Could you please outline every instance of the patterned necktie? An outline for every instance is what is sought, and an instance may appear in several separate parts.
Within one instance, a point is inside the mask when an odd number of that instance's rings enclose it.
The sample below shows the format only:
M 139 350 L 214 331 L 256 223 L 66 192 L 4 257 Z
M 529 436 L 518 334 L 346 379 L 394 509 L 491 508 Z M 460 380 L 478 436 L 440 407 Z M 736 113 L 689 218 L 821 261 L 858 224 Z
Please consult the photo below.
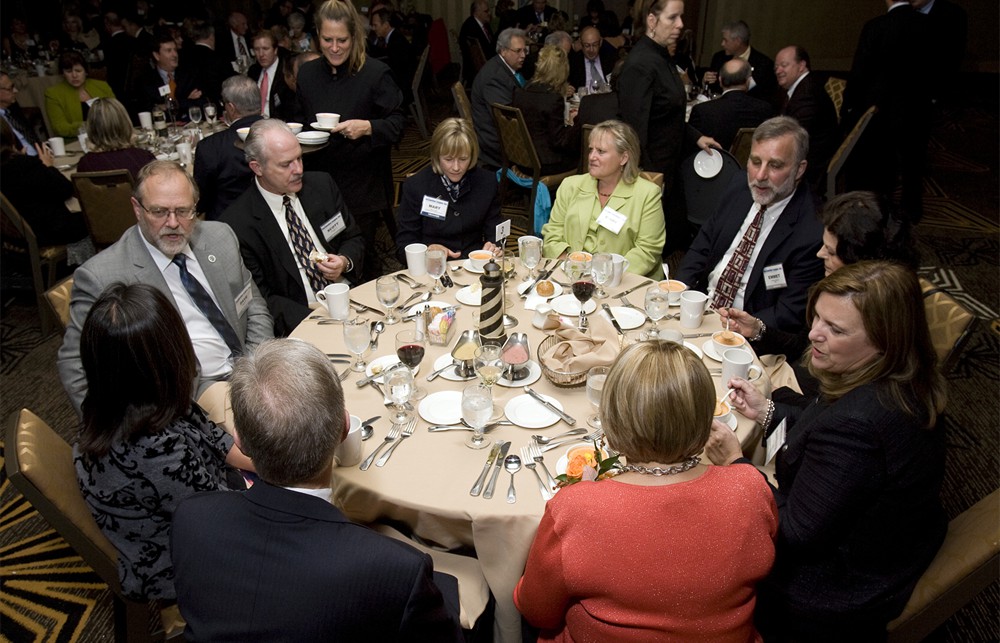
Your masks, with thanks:
M 30 155 L 34 155 L 38 153 L 33 149 L 34 144 L 40 142 L 35 132 L 22 116 L 19 110 L 12 108 L 17 106 L 13 106 L 5 111 L 5 115 L 6 119 L 13 129 L 20 133 L 28 143 L 31 148 Z
M 237 37 L 239 49 L 239 55 L 243 57 L 248 57 L 249 55 L 246 45 L 242 37 Z
M 187 256 L 179 252 L 171 261 L 178 266 L 182 284 L 196 306 L 205 316 L 229 347 L 234 357 L 242 353 L 242 345 L 236 333 L 210 295 L 201 283 L 191 275 L 186 266 Z
M 758 238 L 761 230 L 763 216 L 767 206 L 760 205 L 758 211 L 719 278 L 715 291 L 712 304 L 713 308 L 728 308 L 733 304 L 743 277 L 749 265 Z
M 267 71 L 265 68 L 262 72 L 260 87 L 261 109 L 261 113 L 266 115 L 268 114 L 267 110 L 269 89 L 269 83 Z
M 482 26 L 487 42 L 492 43 L 492 35 L 490 30 L 488 26 L 484 24 Z
M 170 97 L 175 97 L 176 88 L 176 84 L 173 72 L 167 72 L 168 80 L 168 84 L 170 92 Z
M 597 69 L 596 64 L 596 60 L 590 59 L 589 61 L 592 83 L 598 91 L 602 91 L 604 88 L 606 83 L 603 77 Z
M 326 285 L 326 281 L 315 265 L 309 258 L 310 253 L 315 247 L 294 209 L 289 196 L 285 195 L 283 199 L 286 221 L 293 250 L 299 263 L 304 269 L 312 289 L 317 292 L 323 290 Z

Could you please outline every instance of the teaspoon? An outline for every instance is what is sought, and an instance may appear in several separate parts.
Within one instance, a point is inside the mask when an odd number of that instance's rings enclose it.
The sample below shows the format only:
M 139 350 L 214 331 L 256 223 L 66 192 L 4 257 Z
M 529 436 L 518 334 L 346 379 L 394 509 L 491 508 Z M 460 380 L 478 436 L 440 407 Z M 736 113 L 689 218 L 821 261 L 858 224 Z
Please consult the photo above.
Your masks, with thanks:
M 519 456 L 515 455 L 508 455 L 504 461 L 504 468 L 509 472 L 511 477 L 507 497 L 507 502 L 512 504 L 516 502 L 516 495 L 514 485 L 514 474 L 518 472 L 521 468 L 521 460 Z

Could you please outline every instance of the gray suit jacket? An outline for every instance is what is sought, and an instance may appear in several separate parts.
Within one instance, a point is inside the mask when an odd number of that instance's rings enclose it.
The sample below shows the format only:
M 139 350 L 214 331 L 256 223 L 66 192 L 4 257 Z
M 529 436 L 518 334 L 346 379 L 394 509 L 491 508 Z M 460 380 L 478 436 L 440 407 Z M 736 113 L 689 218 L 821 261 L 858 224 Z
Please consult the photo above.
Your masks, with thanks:
M 87 391 L 87 385 L 80 355 L 80 337 L 83 324 L 93 304 L 107 286 L 117 282 L 129 284 L 144 283 L 154 286 L 176 304 L 170 289 L 142 240 L 138 226 L 133 226 L 114 244 L 87 261 L 75 271 L 70 306 L 70 319 L 57 360 L 60 378 L 78 413 Z M 230 227 L 222 223 L 201 221 L 197 224 L 190 240 L 190 246 L 208 280 L 225 316 L 247 349 L 273 336 L 272 321 L 265 302 L 242 261 L 236 236 Z M 241 316 L 237 316 L 235 299 L 248 285 L 252 288 L 253 300 Z M 199 378 L 196 388 L 198 395 L 211 383 Z

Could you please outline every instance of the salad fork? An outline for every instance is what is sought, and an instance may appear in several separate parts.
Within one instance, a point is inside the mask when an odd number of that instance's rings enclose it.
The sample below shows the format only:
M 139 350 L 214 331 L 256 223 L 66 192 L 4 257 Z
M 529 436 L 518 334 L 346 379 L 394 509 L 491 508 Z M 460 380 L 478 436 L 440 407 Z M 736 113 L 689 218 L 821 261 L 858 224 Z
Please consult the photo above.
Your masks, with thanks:
M 416 418 L 411 418 L 406 424 L 402 431 L 401 435 L 379 459 L 376 463 L 376 466 L 380 467 L 384 466 L 394 451 L 405 439 L 410 437 L 413 433 L 416 425 Z
M 571 442 L 580 441 L 590 442 L 603 438 L 603 430 L 598 429 L 588 434 L 581 436 L 576 436 L 557 442 L 552 443 L 544 447 L 540 448 L 540 452 L 545 452 L 557 447 L 562 446 Z
M 537 464 L 532 457 L 531 445 L 527 445 L 520 448 L 521 458 L 526 467 L 533 472 L 537 480 L 540 492 L 544 500 L 549 500 L 552 496 L 551 490 L 547 488 L 545 483 L 542 479 L 536 468 Z
M 389 432 L 384 439 L 383 443 L 379 444 L 367 459 L 360 465 L 360 469 L 364 471 L 369 469 L 375 457 L 381 449 L 398 438 L 401 430 L 401 425 L 393 424 L 391 427 Z
M 553 494 L 557 484 L 555 480 L 550 473 L 544 463 L 544 458 L 539 446 L 532 441 L 528 446 L 530 454 L 530 460 L 540 465 L 543 472 L 548 482 L 548 489 L 550 496 Z
M 645 310 L 636 306 L 629 301 L 625 295 L 619 295 L 617 298 L 621 301 L 622 305 L 643 312 L 645 315 Z

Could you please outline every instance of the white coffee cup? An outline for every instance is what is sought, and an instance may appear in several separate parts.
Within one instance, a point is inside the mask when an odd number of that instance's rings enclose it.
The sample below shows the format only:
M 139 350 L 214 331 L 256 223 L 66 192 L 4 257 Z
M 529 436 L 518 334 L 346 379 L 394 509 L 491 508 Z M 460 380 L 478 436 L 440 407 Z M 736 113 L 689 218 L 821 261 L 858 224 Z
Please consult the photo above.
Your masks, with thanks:
M 88 144 L 88 136 L 85 132 L 78 135 L 78 142 L 80 146 L 81 150 L 85 155 L 89 151 Z
M 54 137 L 47 140 L 47 144 L 53 155 L 57 157 L 65 156 L 66 154 L 64 138 L 58 137 Z
M 666 328 L 660 328 L 658 332 L 658 339 L 673 342 L 680 344 L 684 343 L 683 333 L 679 330 Z
M 622 280 L 629 267 L 630 263 L 623 255 L 612 253 L 612 265 L 613 269 L 611 282 L 607 285 L 610 287 L 616 287 L 620 286 Z
M 534 315 L 531 322 L 534 327 L 539 329 L 543 329 L 549 314 L 553 311 L 552 306 L 546 303 L 540 303 L 535 308 Z
M 714 419 L 718 420 L 723 423 L 728 425 L 732 417 L 732 408 L 730 399 L 727 399 L 721 402 L 717 401 L 715 410 L 714 410 L 713 415 Z M 720 413 L 717 411 L 723 411 Z
M 153 120 L 151 112 L 146 111 L 144 112 L 139 112 L 138 115 L 140 125 L 142 129 L 149 130 L 153 130 Z
M 469 253 L 468 259 L 471 266 L 476 270 L 482 270 L 484 267 L 493 257 L 492 252 L 485 250 L 476 250 Z
M 340 114 L 336 113 L 317 113 L 316 116 L 319 126 L 323 128 L 333 128 L 339 124 Z
M 426 275 L 426 259 L 427 245 L 422 243 L 411 243 L 404 247 L 408 272 L 413 277 L 418 277 Z
M 741 348 L 735 349 L 730 348 L 721 354 L 723 362 L 721 380 L 724 385 L 728 387 L 728 382 L 735 377 L 750 381 L 756 381 L 762 374 L 762 369 L 758 366 L 752 363 L 753 359 L 752 355 L 747 351 Z
M 680 293 L 680 323 L 682 327 L 691 329 L 700 327 L 703 319 L 704 313 L 708 298 L 706 294 L 698 291 L 689 290 Z
M 349 286 L 345 283 L 333 283 L 326 286 L 324 290 L 316 293 L 316 297 L 318 301 L 325 301 L 330 317 L 337 320 L 343 320 L 347 318 L 349 314 Z
M 180 163 L 186 166 L 191 164 L 193 161 L 193 153 L 191 144 L 187 142 L 180 142 L 176 144 L 176 150 L 178 154 Z
M 349 467 L 354 466 L 360 463 L 362 459 L 362 438 L 360 429 L 362 420 L 358 417 L 350 414 L 350 427 L 346 437 L 340 445 L 335 450 L 334 460 L 339 467 Z
M 687 289 L 687 285 L 678 280 L 672 279 L 666 279 L 659 282 L 660 288 L 668 293 L 668 300 L 671 305 L 676 305 L 679 303 L 681 293 Z
M 724 331 L 716 331 L 712 337 L 712 342 L 717 354 L 721 357 L 727 350 L 734 349 L 742 350 L 746 343 L 745 337 L 736 332 Z M 728 332 L 731 338 L 724 334 Z

